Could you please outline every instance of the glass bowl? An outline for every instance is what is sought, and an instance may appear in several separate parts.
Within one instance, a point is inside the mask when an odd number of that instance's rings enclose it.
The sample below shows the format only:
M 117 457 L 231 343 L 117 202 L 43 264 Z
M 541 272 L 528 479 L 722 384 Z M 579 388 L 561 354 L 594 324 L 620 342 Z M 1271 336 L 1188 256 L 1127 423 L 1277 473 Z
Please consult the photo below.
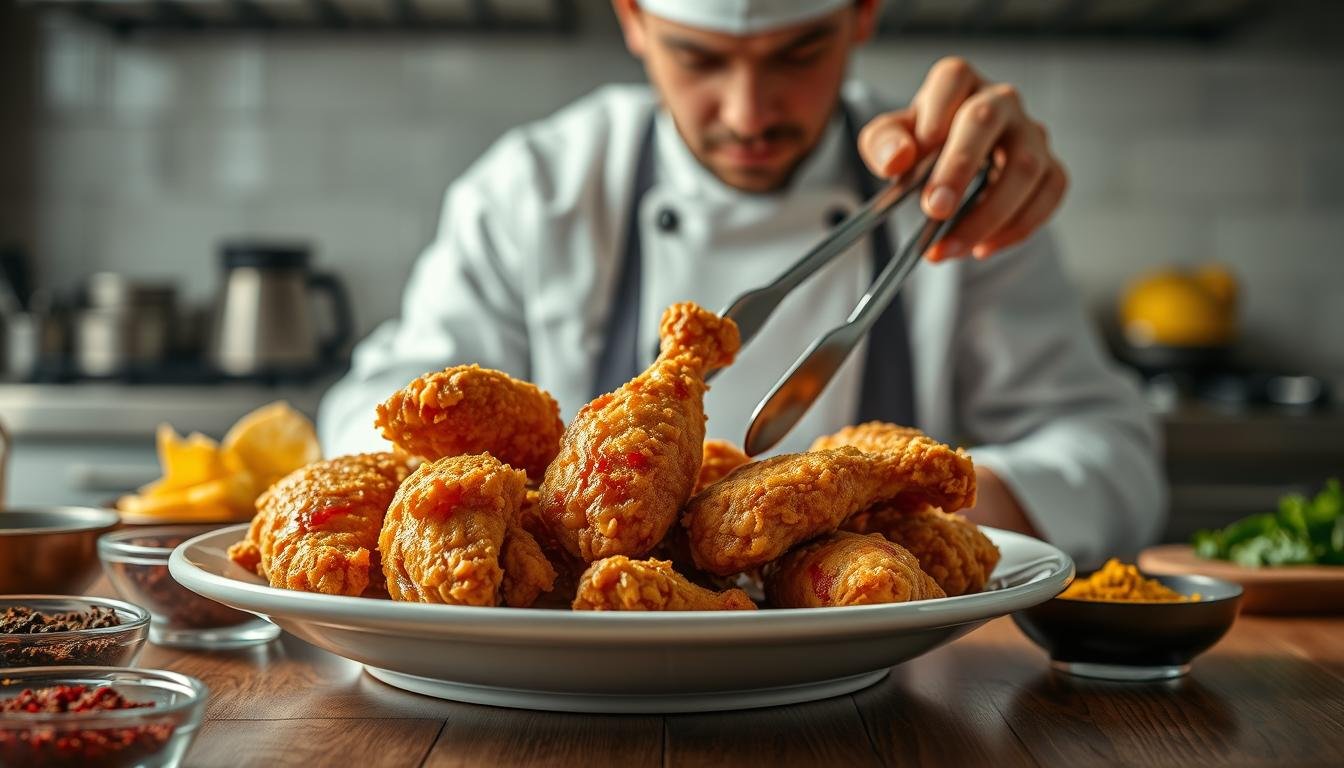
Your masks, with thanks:
M 88 768 L 118 767 L 171 768 L 180 764 L 201 723 L 209 689 L 196 678 L 166 671 L 100 667 L 30 667 L 5 670 L 0 677 L 0 703 L 25 691 L 60 686 L 84 686 L 90 689 L 107 686 L 134 702 L 153 702 L 151 707 L 81 712 L 0 712 L 0 765 L 82 766 Z
M 134 664 L 141 652 L 149 630 L 151 615 L 141 607 L 118 600 L 90 597 L 46 595 L 0 595 L 0 616 L 13 607 L 26 607 L 45 614 L 85 611 L 94 606 L 115 611 L 121 622 L 118 626 L 40 633 L 0 633 L 0 668 L 80 665 L 123 666 Z
M 151 615 L 149 640 L 159 645 L 178 647 L 216 649 L 235 648 L 267 642 L 280 635 L 280 629 L 268 621 L 253 614 L 237 610 L 196 594 L 177 583 L 169 573 L 168 558 L 175 547 L 194 536 L 216 529 L 214 525 L 201 526 L 170 526 L 130 529 L 106 534 L 98 540 L 98 552 L 109 579 L 121 597 L 147 607 Z

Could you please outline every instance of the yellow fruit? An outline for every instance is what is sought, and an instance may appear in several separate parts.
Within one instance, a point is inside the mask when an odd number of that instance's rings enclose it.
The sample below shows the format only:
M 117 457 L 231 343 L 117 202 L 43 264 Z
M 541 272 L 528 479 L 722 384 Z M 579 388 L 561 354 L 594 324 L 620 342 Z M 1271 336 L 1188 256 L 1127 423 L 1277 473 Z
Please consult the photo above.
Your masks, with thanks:
M 1153 273 L 1136 281 L 1122 302 L 1121 313 L 1122 326 L 1127 340 L 1135 346 L 1157 345 L 1185 347 L 1194 346 L 1215 346 L 1230 343 L 1235 335 L 1235 310 L 1236 282 L 1230 274 L 1219 268 L 1206 268 L 1194 274 L 1169 270 Z
M 125 522 L 156 522 L 168 519 L 181 522 L 223 522 L 248 519 L 254 512 L 255 498 L 272 483 L 295 469 L 320 459 L 320 451 L 311 421 L 281 401 L 252 411 L 233 425 L 221 445 L 196 432 L 184 439 L 165 423 L 157 431 L 157 448 L 164 477 L 141 488 L 140 493 L 124 496 L 116 502 Z
M 208 490 L 202 494 L 196 490 L 212 484 L 204 484 L 187 488 L 161 492 L 154 496 L 142 495 L 125 496 L 118 500 L 117 506 L 125 522 L 156 522 L 167 518 L 184 522 L 225 522 L 242 518 L 235 510 L 213 497 L 217 494 Z
M 222 477 L 228 473 L 217 445 L 212 439 L 195 432 L 185 439 L 179 436 L 171 426 L 165 423 L 159 426 L 157 433 L 157 451 L 163 474 L 162 479 L 141 489 L 143 493 L 156 494 L 190 486 Z
M 228 464 L 236 469 L 244 469 L 251 474 L 256 485 L 263 489 L 290 472 L 320 459 L 321 453 L 314 427 L 309 419 L 283 402 L 275 402 L 245 415 L 226 433 L 221 449 Z

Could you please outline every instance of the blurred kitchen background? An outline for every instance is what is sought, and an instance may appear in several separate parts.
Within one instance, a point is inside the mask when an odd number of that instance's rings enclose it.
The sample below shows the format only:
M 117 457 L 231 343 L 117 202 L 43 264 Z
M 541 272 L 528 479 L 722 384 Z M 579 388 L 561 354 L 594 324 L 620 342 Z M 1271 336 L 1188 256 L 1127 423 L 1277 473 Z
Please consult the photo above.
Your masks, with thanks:
M 0 415 L 14 436 L 7 500 L 12 504 L 99 503 L 158 475 L 151 434 L 160 420 L 218 437 L 243 411 L 281 397 L 311 415 L 324 386 L 340 373 L 348 344 L 394 314 L 411 262 L 433 235 L 445 186 L 508 127 L 549 113 L 602 83 L 642 81 L 641 67 L 624 50 L 605 0 L 0 0 L 0 326 Z M 1169 537 L 1266 509 L 1286 490 L 1310 488 L 1344 469 L 1344 104 L 1344 3 L 1241 0 L 888 0 L 882 36 L 859 55 L 853 73 L 904 99 L 939 56 L 960 53 L 991 77 L 1017 84 L 1072 172 L 1072 191 L 1056 222 L 1070 269 L 1117 353 L 1144 375 L 1154 410 L 1165 420 L 1174 503 Z M 1153 269 L 1222 265 L 1199 275 L 1168 274 L 1133 285 Z M 250 328 L 277 320 L 291 335 L 257 340 Z

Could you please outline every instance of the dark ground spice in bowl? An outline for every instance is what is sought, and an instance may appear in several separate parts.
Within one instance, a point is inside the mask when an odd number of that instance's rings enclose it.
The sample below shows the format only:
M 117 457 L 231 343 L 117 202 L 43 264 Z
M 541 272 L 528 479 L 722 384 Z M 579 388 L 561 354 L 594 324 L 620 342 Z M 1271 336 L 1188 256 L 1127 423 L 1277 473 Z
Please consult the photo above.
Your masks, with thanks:
M 94 605 L 85 610 L 75 611 L 42 613 L 26 606 L 9 606 L 0 619 L 0 634 L 24 634 L 62 632 L 86 629 L 119 626 L 121 621 L 115 610 Z
M 174 532 L 170 527 L 110 535 L 100 545 L 100 555 L 113 585 L 124 598 L 148 609 L 154 616 L 155 624 L 166 628 L 191 630 L 229 627 L 256 621 L 256 617 L 201 596 L 182 586 L 171 576 L 167 563 L 172 550 L 196 534 L 214 527 L 206 526 L 183 532 Z
M 146 632 L 143 623 L 137 628 L 133 615 L 123 615 L 117 608 L 89 603 L 82 605 L 78 598 L 32 598 L 31 606 L 23 597 L 8 598 L 0 618 L 0 667 L 91 665 L 116 666 L 129 663 L 137 653 Z
M 139 563 L 109 562 L 105 565 L 114 578 L 114 585 L 120 589 L 126 599 L 139 603 L 156 615 L 155 621 L 172 628 L 196 629 L 226 627 L 256 620 L 255 616 L 226 606 L 198 595 L 177 583 L 172 577 L 167 565 L 152 565 Z

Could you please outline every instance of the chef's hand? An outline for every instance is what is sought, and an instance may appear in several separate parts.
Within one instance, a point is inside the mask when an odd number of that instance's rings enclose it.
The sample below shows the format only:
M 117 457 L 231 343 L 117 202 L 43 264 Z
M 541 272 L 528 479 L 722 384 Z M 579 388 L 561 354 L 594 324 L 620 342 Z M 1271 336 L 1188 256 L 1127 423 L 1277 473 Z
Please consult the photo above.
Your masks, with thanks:
M 993 160 L 990 183 L 973 208 L 927 255 L 933 261 L 969 255 L 984 259 L 996 251 L 1025 239 L 1041 226 L 1059 206 L 1068 184 L 1064 167 L 1050 150 L 1045 128 L 1025 112 L 1018 92 L 1012 85 L 986 82 L 963 58 L 947 57 L 934 64 L 909 107 L 877 116 L 864 127 L 859 136 L 859 152 L 871 170 L 880 177 L 894 177 L 908 170 L 921 158 L 941 149 L 942 153 L 923 192 L 922 207 L 927 216 L 941 221 L 954 214 L 967 188 L 987 157 Z

